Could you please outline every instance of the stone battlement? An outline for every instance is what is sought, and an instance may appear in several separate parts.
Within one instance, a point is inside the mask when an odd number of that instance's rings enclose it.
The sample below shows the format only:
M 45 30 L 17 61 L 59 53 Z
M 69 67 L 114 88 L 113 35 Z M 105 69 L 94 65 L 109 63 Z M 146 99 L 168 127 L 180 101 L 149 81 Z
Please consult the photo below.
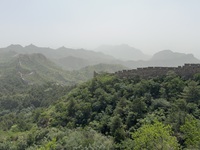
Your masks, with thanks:
M 191 78 L 194 74 L 199 73 L 200 73 L 200 64 L 185 64 L 184 66 L 172 67 L 150 67 L 140 68 L 129 70 L 125 70 L 116 72 L 113 74 L 119 76 L 117 77 L 126 78 L 131 78 L 136 76 L 140 76 L 142 78 L 149 78 L 162 76 L 166 75 L 169 71 L 171 71 L 182 77 L 187 78 Z

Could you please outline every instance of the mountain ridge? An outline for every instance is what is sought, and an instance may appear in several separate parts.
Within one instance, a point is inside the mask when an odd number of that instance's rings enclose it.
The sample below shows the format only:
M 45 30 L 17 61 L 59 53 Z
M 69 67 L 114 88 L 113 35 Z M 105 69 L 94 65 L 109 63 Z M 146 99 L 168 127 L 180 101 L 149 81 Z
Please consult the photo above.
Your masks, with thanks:
M 140 67 L 157 66 L 164 66 L 175 67 L 180 65 L 184 65 L 186 63 L 200 63 L 200 62 L 193 54 L 189 54 L 174 52 L 170 50 L 163 50 L 156 53 L 150 58 L 152 59 L 144 60 L 133 60 L 126 61 L 117 59 L 112 56 L 107 55 L 102 52 L 96 52 L 91 50 L 79 49 L 66 48 L 64 46 L 57 49 L 54 49 L 46 47 L 38 47 L 32 44 L 29 45 L 24 47 L 20 45 L 11 45 L 5 48 L 0 48 L 0 55 L 1 61 L 6 60 L 6 58 L 2 58 L 1 55 L 3 56 L 3 52 L 5 52 L 9 51 L 11 53 L 8 55 L 14 55 L 14 53 L 20 53 L 24 54 L 29 53 L 27 54 L 36 53 L 40 53 L 52 61 L 57 65 L 61 67 L 66 70 L 78 70 L 87 66 L 92 65 L 96 65 L 101 63 L 108 64 L 120 64 L 127 67 L 132 69 Z M 123 44 L 125 45 L 121 45 L 121 47 L 128 47 L 132 49 L 130 46 Z M 132 57 L 132 54 L 128 56 Z M 141 50 L 137 50 L 135 51 L 139 51 Z

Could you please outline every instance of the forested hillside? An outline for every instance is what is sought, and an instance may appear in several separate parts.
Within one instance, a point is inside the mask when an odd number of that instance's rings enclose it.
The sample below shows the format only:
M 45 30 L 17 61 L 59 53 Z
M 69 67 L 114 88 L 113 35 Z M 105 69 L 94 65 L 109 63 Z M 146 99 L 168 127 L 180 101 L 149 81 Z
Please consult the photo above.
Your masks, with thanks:
M 21 150 L 25 149 L 32 150 L 59 150 L 78 149 L 82 150 L 87 149 L 125 149 L 129 150 L 152 149 L 170 149 L 174 150 L 179 149 L 200 149 L 200 83 L 200 75 L 196 74 L 192 79 L 186 80 L 179 77 L 172 72 L 164 77 L 160 77 L 147 80 L 141 79 L 137 77 L 130 79 L 125 78 L 121 79 L 111 75 L 105 74 L 100 75 L 87 82 L 77 86 L 71 87 L 63 86 L 51 83 L 35 86 L 20 92 L 9 91 L 9 94 L 1 93 L 0 106 L 1 113 L 0 114 L 0 149 L 5 150 Z
M 0 87 L 4 92 L 16 86 L 15 91 L 19 86 L 27 88 L 27 86 L 37 84 L 35 85 L 40 84 L 41 85 L 47 82 L 54 82 L 61 85 L 67 85 L 69 86 L 77 84 L 81 82 L 84 82 L 93 77 L 93 74 L 95 70 L 98 72 L 113 72 L 125 69 L 127 67 L 121 66 L 123 65 L 105 64 L 100 64 L 92 66 L 88 66 L 79 70 L 71 71 L 67 71 L 62 69 L 42 54 L 38 53 L 28 54 L 18 54 L 14 52 L 10 51 L 11 52 L 0 52 L 0 83 L 1 81 Z

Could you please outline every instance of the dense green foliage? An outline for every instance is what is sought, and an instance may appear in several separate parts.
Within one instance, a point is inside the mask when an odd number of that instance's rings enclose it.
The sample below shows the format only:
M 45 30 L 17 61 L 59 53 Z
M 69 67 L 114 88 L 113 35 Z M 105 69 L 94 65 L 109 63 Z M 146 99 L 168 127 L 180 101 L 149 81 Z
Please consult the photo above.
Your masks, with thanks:
M 144 125 L 136 131 L 133 135 L 134 142 L 135 146 L 133 148 L 137 150 L 144 149 L 167 149 L 165 150 L 171 149 L 175 149 L 173 150 L 179 149 L 179 146 L 176 137 L 174 137 L 172 136 L 172 132 L 170 126 L 164 126 L 162 123 L 158 122 L 154 123 L 156 124 L 148 125 Z
M 166 77 L 161 77 L 145 80 L 138 77 L 132 78 L 120 78 L 110 75 L 100 75 L 87 82 L 75 87 L 67 87 L 52 83 L 48 83 L 41 85 L 35 85 L 29 86 L 20 90 L 17 86 L 12 89 L 8 88 L 5 92 L 1 92 L 0 99 L 0 149 L 5 150 L 21 150 L 26 149 L 30 150 L 37 149 L 41 150 L 46 149 L 56 149 L 54 150 L 66 149 L 125 149 L 129 150 L 134 149 L 151 149 L 166 150 L 170 149 L 174 150 L 179 149 L 200 149 L 200 95 L 199 75 L 195 75 L 193 79 L 185 80 L 170 72 Z

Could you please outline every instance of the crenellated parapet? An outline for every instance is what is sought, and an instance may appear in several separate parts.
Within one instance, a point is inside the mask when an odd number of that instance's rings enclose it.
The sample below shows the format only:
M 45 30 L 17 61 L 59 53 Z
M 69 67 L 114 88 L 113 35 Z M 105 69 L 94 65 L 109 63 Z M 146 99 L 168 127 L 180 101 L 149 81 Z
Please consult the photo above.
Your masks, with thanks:
M 136 76 L 140 76 L 142 78 L 149 78 L 163 76 L 167 74 L 167 73 L 171 71 L 182 77 L 189 78 L 193 76 L 194 74 L 199 73 L 200 73 L 200 64 L 185 64 L 184 66 L 172 67 L 150 67 L 140 68 L 129 70 L 124 70 L 113 73 L 119 77 L 124 78 L 131 78 Z

